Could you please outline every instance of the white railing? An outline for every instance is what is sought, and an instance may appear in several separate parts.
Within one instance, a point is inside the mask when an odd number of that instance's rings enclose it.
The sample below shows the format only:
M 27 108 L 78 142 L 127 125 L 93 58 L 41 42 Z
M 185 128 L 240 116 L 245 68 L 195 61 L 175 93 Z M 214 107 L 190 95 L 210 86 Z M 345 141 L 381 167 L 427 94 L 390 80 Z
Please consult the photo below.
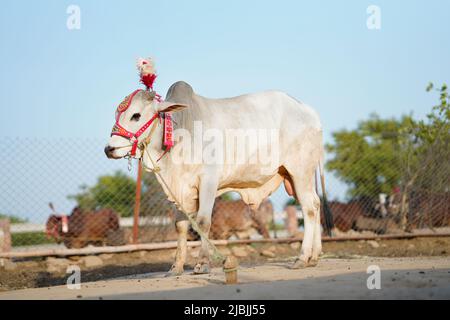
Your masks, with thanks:
M 17 224 L 11 224 L 10 229 L 10 233 L 18 233 L 39 232 L 45 232 L 45 224 L 25 223 L 19 223 Z M 163 226 L 168 225 L 173 222 L 170 218 L 162 216 L 155 216 L 151 217 L 139 217 L 139 226 Z M 127 217 L 125 218 L 120 218 L 119 223 L 121 227 L 133 227 L 133 217 Z

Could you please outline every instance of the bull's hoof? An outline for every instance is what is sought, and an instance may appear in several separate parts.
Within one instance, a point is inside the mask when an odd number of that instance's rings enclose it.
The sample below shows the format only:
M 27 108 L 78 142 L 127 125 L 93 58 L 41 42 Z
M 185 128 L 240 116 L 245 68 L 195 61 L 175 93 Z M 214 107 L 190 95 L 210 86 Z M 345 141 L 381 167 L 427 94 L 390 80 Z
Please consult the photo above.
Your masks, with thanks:
M 300 258 L 297 258 L 291 267 L 291 269 L 302 269 L 308 267 L 314 267 L 318 264 L 318 260 L 316 259 L 310 259 L 307 261 L 304 260 Z
M 193 274 L 206 274 L 210 273 L 210 267 L 209 263 L 198 263 L 194 268 Z
M 314 267 L 318 265 L 318 259 L 312 259 L 308 262 L 307 267 Z
M 291 266 L 291 269 L 302 269 L 308 267 L 308 262 L 303 260 L 304 259 L 298 258 L 297 258 Z
M 182 266 L 181 267 L 175 266 L 177 265 L 172 265 L 172 266 L 168 272 L 165 276 L 167 277 L 178 276 L 183 274 L 184 270 Z
M 298 257 L 290 267 L 292 269 L 302 269 L 307 267 L 307 262 L 304 261 L 299 258 Z

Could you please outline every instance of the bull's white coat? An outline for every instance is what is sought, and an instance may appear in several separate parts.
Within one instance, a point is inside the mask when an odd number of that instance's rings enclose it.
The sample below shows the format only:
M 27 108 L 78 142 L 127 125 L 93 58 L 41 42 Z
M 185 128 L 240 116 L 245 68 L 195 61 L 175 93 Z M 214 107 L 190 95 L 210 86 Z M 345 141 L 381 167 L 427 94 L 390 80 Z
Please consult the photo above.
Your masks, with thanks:
M 169 156 L 163 157 L 158 163 L 161 174 L 182 207 L 188 213 L 197 213 L 197 221 L 205 232 L 209 232 L 212 210 L 215 198 L 222 193 L 233 191 L 240 193 L 242 199 L 254 209 L 284 181 L 288 190 L 292 190 L 300 202 L 305 213 L 305 233 L 300 256 L 295 265 L 297 267 L 315 264 L 321 251 L 320 200 L 315 190 L 314 177 L 315 171 L 323 156 L 322 131 L 318 115 L 312 108 L 279 91 L 269 91 L 223 99 L 209 99 L 195 94 L 190 86 L 183 82 L 176 82 L 169 90 L 164 103 L 151 100 L 145 92 L 138 93 L 119 121 L 125 129 L 135 132 L 157 112 L 173 111 L 174 129 L 189 135 L 192 139 L 178 139 Z M 251 146 L 252 152 L 246 152 L 244 156 L 238 151 L 230 149 L 245 159 L 244 163 L 222 161 L 210 163 L 192 161 L 192 153 L 184 151 L 188 145 L 195 149 L 196 126 L 200 123 L 204 132 L 213 132 L 207 139 L 216 146 L 221 143 L 224 151 L 230 153 L 226 138 L 221 140 L 219 136 L 226 137 L 229 129 L 277 132 L 276 141 L 259 141 Z M 182 272 L 186 256 L 186 243 L 187 223 L 180 214 L 177 220 L 177 230 L 179 234 L 179 246 L 172 272 L 177 273 Z M 108 144 L 112 150 L 107 156 L 114 158 L 125 157 L 130 150 L 129 141 L 119 136 L 112 136 Z M 148 145 L 148 152 L 154 160 L 161 155 L 163 127 L 157 126 Z M 209 271 L 209 255 L 207 245 L 203 240 L 199 262 L 194 271 L 200 273 Z M 266 163 L 254 162 L 255 154 L 265 147 L 269 144 L 277 154 Z M 145 167 L 151 170 L 153 166 L 148 154 L 144 151 L 143 160 Z M 160 182 L 170 201 L 174 201 L 164 184 Z M 130 120 L 135 113 L 141 114 L 139 121 Z M 144 133 L 139 139 L 144 140 L 148 133 Z M 135 157 L 143 156 L 139 150 Z M 208 154 L 207 148 L 204 144 L 203 149 Z

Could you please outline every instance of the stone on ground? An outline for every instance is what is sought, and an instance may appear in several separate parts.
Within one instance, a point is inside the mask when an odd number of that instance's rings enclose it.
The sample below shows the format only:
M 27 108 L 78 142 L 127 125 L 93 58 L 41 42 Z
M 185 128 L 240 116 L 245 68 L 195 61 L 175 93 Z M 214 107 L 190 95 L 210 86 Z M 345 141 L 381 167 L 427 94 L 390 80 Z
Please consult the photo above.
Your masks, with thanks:
M 299 250 L 300 248 L 300 242 L 292 242 L 290 245 L 290 247 L 294 250 Z
M 378 248 L 380 246 L 378 242 L 374 240 L 370 240 L 366 242 L 368 243 L 366 244 L 368 244 L 373 248 Z
M 261 255 L 269 258 L 273 258 L 277 255 L 272 251 L 267 249 L 262 251 L 261 250 Z
M 83 257 L 81 260 L 87 268 L 96 267 L 103 265 L 103 263 L 102 259 L 97 256 L 85 256 L 87 257 Z
M 249 254 L 248 253 L 245 249 L 245 248 L 238 246 L 233 246 L 231 249 L 232 252 L 234 256 L 239 257 L 245 257 Z
M 74 264 L 75 263 L 69 260 L 70 259 L 60 258 L 48 257 L 46 260 L 47 268 L 47 272 L 52 273 L 54 273 L 65 272 L 65 271 L 69 265 Z
M 17 264 L 12 261 L 9 259 L 0 259 L 0 267 L 2 268 L 6 271 L 12 271 L 16 269 L 17 269 Z
M 257 253 L 258 251 L 250 245 L 247 245 L 246 248 L 247 251 L 251 253 Z

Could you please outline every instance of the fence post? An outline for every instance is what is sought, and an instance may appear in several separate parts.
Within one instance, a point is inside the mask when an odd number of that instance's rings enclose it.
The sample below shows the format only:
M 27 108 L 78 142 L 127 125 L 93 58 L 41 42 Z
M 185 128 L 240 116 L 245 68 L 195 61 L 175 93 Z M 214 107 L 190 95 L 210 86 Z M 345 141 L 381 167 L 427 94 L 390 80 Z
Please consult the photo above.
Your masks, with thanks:
M 11 238 L 10 227 L 10 223 L 9 219 L 0 219 L 0 252 L 9 252 L 11 249 Z
M 134 209 L 133 230 L 133 243 L 136 244 L 138 243 L 139 223 L 140 203 L 141 199 L 141 195 L 142 173 L 142 165 L 140 160 L 138 160 L 138 168 L 136 185 L 135 204 Z

